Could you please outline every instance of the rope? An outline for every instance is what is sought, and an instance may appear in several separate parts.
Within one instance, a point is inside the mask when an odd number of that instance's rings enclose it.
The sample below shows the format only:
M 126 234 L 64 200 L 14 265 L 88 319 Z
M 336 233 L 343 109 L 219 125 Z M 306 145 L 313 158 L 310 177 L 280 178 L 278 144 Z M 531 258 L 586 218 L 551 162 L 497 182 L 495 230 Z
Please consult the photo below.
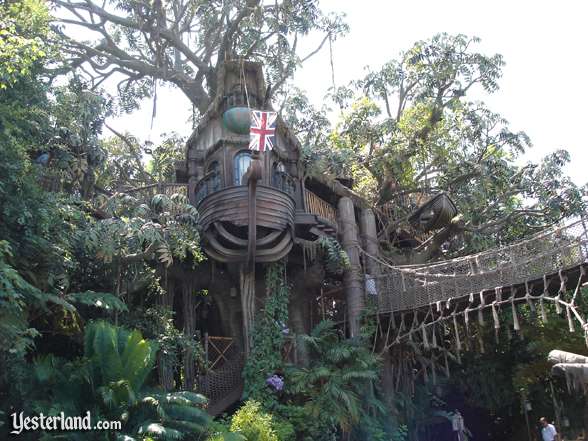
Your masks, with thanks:
M 588 239 L 582 219 L 565 226 L 535 235 L 532 240 L 525 240 L 506 247 L 500 247 L 473 255 L 431 264 L 394 266 L 378 256 L 372 255 L 354 242 L 345 245 L 358 249 L 362 260 L 371 259 L 381 266 L 382 273 L 373 277 L 379 280 L 378 287 L 380 292 L 379 311 L 381 313 L 427 307 L 440 301 L 445 301 L 449 298 L 460 299 L 470 295 L 470 303 L 474 304 L 472 294 L 487 291 L 493 286 L 507 286 L 524 285 L 526 300 L 534 312 L 535 306 L 531 300 L 531 286 L 542 278 L 546 292 L 548 287 L 546 275 L 557 273 L 560 280 L 560 292 L 566 291 L 566 273 L 584 263 L 583 246 L 588 244 Z M 555 308 L 562 308 L 558 301 Z
M 245 94 L 247 105 L 248 108 L 251 109 L 248 92 L 246 78 L 244 70 L 244 60 L 242 57 L 241 61 L 241 65 L 240 80 L 241 80 L 244 87 Z

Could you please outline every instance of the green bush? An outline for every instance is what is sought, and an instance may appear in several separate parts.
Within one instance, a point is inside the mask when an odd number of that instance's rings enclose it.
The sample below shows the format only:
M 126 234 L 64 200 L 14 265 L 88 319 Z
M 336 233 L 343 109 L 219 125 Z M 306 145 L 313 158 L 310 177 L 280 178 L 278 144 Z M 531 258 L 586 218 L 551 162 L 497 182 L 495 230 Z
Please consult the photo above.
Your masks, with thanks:
M 235 432 L 244 435 L 247 441 L 282 441 L 274 428 L 274 422 L 271 415 L 262 411 L 260 402 L 250 400 L 245 403 L 235 414 L 232 419 L 230 428 L 231 432 Z

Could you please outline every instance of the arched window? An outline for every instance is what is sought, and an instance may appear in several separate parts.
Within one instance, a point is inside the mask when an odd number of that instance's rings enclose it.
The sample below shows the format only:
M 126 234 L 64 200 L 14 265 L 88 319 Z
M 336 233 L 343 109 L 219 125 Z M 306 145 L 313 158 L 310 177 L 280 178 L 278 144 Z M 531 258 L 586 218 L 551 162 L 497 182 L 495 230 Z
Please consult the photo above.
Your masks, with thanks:
M 235 155 L 234 160 L 234 185 L 244 185 L 243 177 L 247 170 L 251 162 L 251 155 L 249 151 L 241 151 Z
M 221 190 L 221 181 L 220 166 L 218 161 L 214 161 L 209 164 L 207 171 L 207 177 L 208 181 L 209 193 L 215 192 Z

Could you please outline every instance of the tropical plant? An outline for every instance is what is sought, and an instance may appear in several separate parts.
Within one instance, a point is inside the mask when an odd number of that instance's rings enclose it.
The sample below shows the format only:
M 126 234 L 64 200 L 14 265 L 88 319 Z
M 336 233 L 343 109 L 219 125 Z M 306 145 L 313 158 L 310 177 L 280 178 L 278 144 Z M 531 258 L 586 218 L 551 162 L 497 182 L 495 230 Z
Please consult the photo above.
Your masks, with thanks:
M 342 274 L 350 265 L 349 257 L 338 241 L 329 237 L 323 236 L 318 239 L 319 246 L 323 253 L 324 266 L 329 273 L 337 275 L 338 274 Z
M 143 338 L 139 331 L 131 331 L 100 321 L 87 326 L 84 337 L 84 356 L 72 361 L 57 358 L 51 355 L 37 359 L 34 365 L 34 390 L 30 390 L 34 409 L 49 415 L 64 412 L 69 415 L 80 415 L 90 410 L 95 419 L 99 418 L 122 422 L 121 434 L 126 440 L 151 438 L 164 440 L 173 439 L 182 439 L 188 436 L 206 432 L 209 419 L 204 409 L 207 400 L 201 395 L 188 391 L 164 392 L 148 388 L 147 381 L 154 367 L 157 345 Z M 81 434 L 71 433 L 71 439 L 81 439 Z M 102 436 L 96 432 L 96 438 Z
M 116 135 L 102 140 L 102 146 L 107 156 L 97 172 L 96 183 L 102 190 L 112 193 L 126 191 L 154 184 L 162 184 L 175 182 L 175 162 L 184 159 L 185 139 L 175 133 L 161 134 L 161 141 L 155 145 L 149 142 L 142 143 L 130 133 L 121 133 L 106 124 L 105 126 Z
M 276 432 L 273 426 L 273 420 L 271 415 L 263 411 L 260 403 L 253 400 L 249 400 L 238 410 L 232 418 L 230 428 L 231 432 L 239 433 L 243 435 L 247 441 L 281 441 Z
M 283 262 L 269 266 L 266 275 L 266 283 L 268 295 L 262 313 L 258 315 L 254 329 L 252 351 L 247 361 L 243 374 L 245 381 L 244 398 L 256 400 L 262 404 L 265 410 L 274 408 L 278 400 L 275 392 L 282 387 L 271 387 L 271 377 L 283 370 L 282 350 L 286 337 L 288 317 L 288 303 L 289 289 L 286 278 L 286 266 Z M 281 377 L 277 381 L 281 381 Z
M 339 427 L 344 437 L 348 437 L 354 425 L 359 424 L 366 412 L 372 411 L 381 412 L 385 411 L 385 406 L 378 398 L 374 389 L 379 377 L 379 360 L 366 346 L 356 341 L 342 339 L 333 322 L 323 321 L 312 330 L 311 334 L 300 337 L 311 353 L 309 367 L 292 367 L 287 373 L 286 378 L 292 383 L 288 390 L 304 402 L 304 408 L 312 418 L 326 418 L 330 423 Z

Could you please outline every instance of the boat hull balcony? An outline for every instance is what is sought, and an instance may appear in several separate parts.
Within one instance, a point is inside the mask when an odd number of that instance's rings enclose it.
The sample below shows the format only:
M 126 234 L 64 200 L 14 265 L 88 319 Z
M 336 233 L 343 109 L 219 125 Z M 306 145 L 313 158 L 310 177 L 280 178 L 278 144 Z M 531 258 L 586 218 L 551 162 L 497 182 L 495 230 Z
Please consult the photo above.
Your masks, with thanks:
M 248 187 L 243 185 L 225 188 L 208 195 L 199 202 L 197 206 L 200 216 L 200 224 L 202 229 L 204 241 L 204 250 L 212 259 L 223 262 L 245 262 L 247 257 L 249 214 L 249 202 Z M 256 195 L 256 217 L 257 233 L 255 261 L 260 262 L 273 262 L 281 259 L 292 249 L 294 239 L 295 203 L 291 196 L 284 192 L 275 188 L 258 185 Z

